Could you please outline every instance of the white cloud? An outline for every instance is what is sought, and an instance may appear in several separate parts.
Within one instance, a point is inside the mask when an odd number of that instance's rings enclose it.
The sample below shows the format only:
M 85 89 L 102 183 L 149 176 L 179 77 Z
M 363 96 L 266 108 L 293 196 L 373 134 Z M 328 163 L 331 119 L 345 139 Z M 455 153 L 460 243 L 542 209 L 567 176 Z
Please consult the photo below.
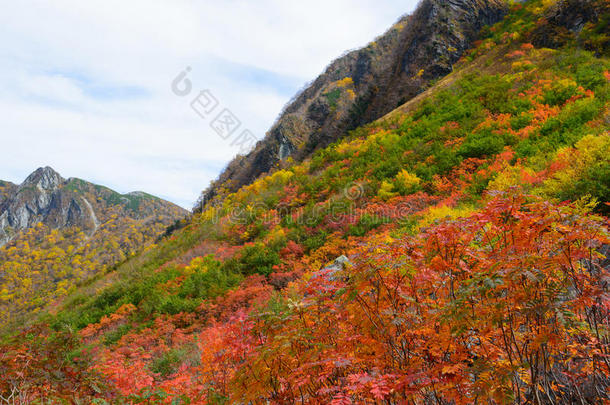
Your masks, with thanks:
M 28 76 L 24 75 L 19 78 L 18 84 L 26 96 L 44 100 L 51 97 L 56 101 L 74 104 L 85 101 L 83 93 L 80 87 L 70 79 L 59 75 L 34 75 Z
M 416 1 L 336 0 L 332 1 L 262 0 L 189 1 L 133 0 L 56 0 L 52 2 L 38 0 L 0 1 L 4 11 L 0 15 L 0 138 L 5 153 L 0 165 L 0 179 L 18 182 L 37 167 L 50 164 L 63 175 L 85 178 L 124 192 L 142 189 L 190 208 L 199 193 L 237 151 L 215 134 L 206 122 L 189 109 L 189 98 L 179 98 L 170 92 L 170 82 L 186 66 L 193 67 L 190 76 L 195 90 L 210 89 L 223 105 L 231 109 L 250 130 L 262 138 L 284 104 L 305 82 L 314 79 L 330 61 L 349 49 L 364 45 L 385 30 L 401 15 L 412 10 Z

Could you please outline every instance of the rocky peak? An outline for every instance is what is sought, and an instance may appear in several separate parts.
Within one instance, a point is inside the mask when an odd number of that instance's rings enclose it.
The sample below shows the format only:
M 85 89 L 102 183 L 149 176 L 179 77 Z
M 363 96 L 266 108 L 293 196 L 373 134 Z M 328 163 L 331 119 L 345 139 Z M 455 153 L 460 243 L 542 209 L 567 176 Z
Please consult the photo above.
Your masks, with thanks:
M 184 210 L 170 203 L 144 193 L 138 192 L 122 195 L 107 188 L 78 179 L 66 180 L 49 166 L 39 168 L 27 177 L 19 186 L 6 182 L 0 182 L 0 247 L 18 236 L 20 232 L 41 223 L 53 229 L 62 229 L 74 227 L 92 236 L 106 219 L 113 215 L 138 221 L 153 220 L 161 215 L 172 221 L 186 214 Z
M 64 181 L 60 174 L 50 167 L 47 166 L 39 168 L 27 177 L 20 187 L 23 188 L 30 186 L 36 186 L 39 190 L 43 191 L 49 191 L 57 189 Z

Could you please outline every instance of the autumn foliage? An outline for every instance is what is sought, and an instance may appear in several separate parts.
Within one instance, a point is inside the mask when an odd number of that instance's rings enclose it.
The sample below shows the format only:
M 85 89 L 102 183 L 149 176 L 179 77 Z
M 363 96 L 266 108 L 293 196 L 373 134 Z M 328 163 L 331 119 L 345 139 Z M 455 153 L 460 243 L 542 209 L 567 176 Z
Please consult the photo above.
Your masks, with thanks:
M 9 334 L 0 345 L 0 395 L 27 395 L 26 404 L 44 399 L 103 404 L 490 404 L 585 404 L 610 402 L 610 297 L 609 250 L 610 174 L 610 62 L 607 57 L 584 49 L 603 49 L 605 27 L 585 25 L 579 37 L 556 50 L 531 45 L 531 33 L 545 23 L 545 10 L 556 3 L 535 0 L 513 4 L 506 20 L 484 31 L 483 38 L 456 66 L 454 74 L 406 107 L 376 123 L 354 130 L 346 140 L 322 149 L 302 163 L 291 162 L 233 193 L 223 193 L 181 227 L 135 257 L 78 287 L 72 283 L 63 302 L 42 313 L 23 334 Z M 0 269 L 12 269 L 25 297 L 36 285 L 25 281 L 31 260 L 22 245 Z M 61 256 L 37 247 L 34 253 L 52 268 L 63 269 Z M 347 79 L 336 83 L 338 90 L 348 91 L 355 83 Z M 95 272 L 95 256 L 92 252 L 86 271 Z M 0 305 L 11 293 L 0 290 Z
M 468 218 L 445 222 L 429 229 L 417 238 L 397 240 L 382 234 L 357 253 L 359 265 L 347 268 L 339 277 L 330 278 L 321 273 L 301 285 L 303 298 L 291 304 L 282 315 L 284 320 L 269 327 L 261 322 L 262 334 L 271 334 L 251 362 L 260 368 L 242 369 L 240 382 L 250 381 L 246 390 L 236 389 L 243 400 L 254 400 L 265 391 L 276 402 L 362 403 L 382 400 L 391 403 L 448 401 L 465 404 L 492 400 L 498 403 L 552 400 L 571 398 L 575 401 L 591 401 L 608 383 L 608 273 L 600 265 L 599 247 L 608 242 L 607 223 L 570 207 L 557 207 L 536 199 L 517 196 L 495 198 L 480 212 Z

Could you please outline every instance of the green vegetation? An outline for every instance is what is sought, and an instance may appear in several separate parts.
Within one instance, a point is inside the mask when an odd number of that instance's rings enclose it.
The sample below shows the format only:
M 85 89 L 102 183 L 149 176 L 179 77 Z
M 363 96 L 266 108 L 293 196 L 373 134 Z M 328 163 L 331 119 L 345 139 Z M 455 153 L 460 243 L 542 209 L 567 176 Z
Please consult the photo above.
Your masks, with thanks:
M 336 88 L 325 94 L 331 108 L 332 109 L 336 109 L 338 105 L 338 102 L 341 96 L 342 92 L 340 88 Z
M 523 403 L 537 396 L 583 404 L 605 398 L 608 381 L 608 365 L 600 354 L 608 351 L 607 308 L 600 304 L 608 293 L 600 272 L 591 271 L 599 247 L 608 243 L 607 221 L 610 199 L 610 60 L 597 47 L 605 43 L 604 29 L 588 24 L 579 38 L 562 35 L 559 49 L 538 48 L 529 42 L 543 25 L 544 10 L 552 1 L 513 3 L 508 19 L 484 31 L 484 37 L 448 76 L 418 99 L 379 122 L 355 130 L 345 139 L 321 150 L 303 162 L 289 164 L 216 201 L 140 255 L 84 285 L 44 319 L 52 326 L 49 339 L 67 331 L 80 334 L 81 344 L 98 350 L 89 365 L 117 391 L 89 395 L 138 403 L 188 400 L 212 403 L 298 402 L 339 403 L 423 403 L 433 398 L 440 403 Z M 340 89 L 326 93 L 331 107 L 339 101 Z M 343 266 L 326 266 L 343 254 L 351 260 Z

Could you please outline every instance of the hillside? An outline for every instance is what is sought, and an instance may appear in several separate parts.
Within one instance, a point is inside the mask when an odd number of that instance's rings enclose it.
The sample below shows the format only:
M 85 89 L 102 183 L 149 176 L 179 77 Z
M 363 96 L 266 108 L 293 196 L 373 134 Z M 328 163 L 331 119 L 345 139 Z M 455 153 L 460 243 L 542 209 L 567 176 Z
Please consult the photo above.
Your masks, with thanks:
M 19 185 L 6 182 L 0 183 L 0 327 L 4 327 L 11 322 L 19 321 L 47 305 L 50 299 L 63 296 L 72 291 L 78 283 L 127 259 L 159 236 L 170 225 L 186 216 L 187 212 L 174 204 L 140 192 L 122 195 L 107 188 L 74 178 L 64 179 L 50 167 L 38 168 Z
M 226 186 L 182 227 L 104 275 L 89 279 L 27 328 L 3 338 L 0 360 L 0 395 L 69 403 L 274 404 L 593 404 L 610 402 L 610 293 L 609 289 L 610 201 L 610 2 L 603 0 L 533 0 L 506 5 L 502 20 L 473 34 L 456 61 L 413 93 L 403 92 L 406 103 L 363 116 L 368 123 L 348 132 L 339 132 L 311 154 L 295 155 L 267 174 L 269 167 L 254 171 L 235 192 Z M 433 15 L 420 11 L 442 2 L 423 1 L 416 15 L 403 20 L 408 27 L 433 26 Z M 459 16 L 462 5 L 500 3 L 453 0 L 444 3 Z M 395 96 L 386 88 L 377 95 L 392 100 Z
M 299 162 L 310 156 L 313 152 L 342 138 L 348 131 L 379 118 L 423 91 L 435 80 L 451 72 L 454 64 L 470 46 L 482 27 L 496 23 L 504 16 L 507 10 L 506 2 L 502 0 L 461 0 L 457 1 L 423 0 L 413 14 L 401 18 L 391 29 L 364 48 L 350 52 L 331 63 L 325 71 L 291 100 L 263 140 L 247 156 L 238 156 L 231 162 L 219 177 L 202 195 L 201 202 L 207 202 L 216 197 L 221 200 L 226 192 L 233 192 L 280 165 L 284 167 L 286 159 Z

